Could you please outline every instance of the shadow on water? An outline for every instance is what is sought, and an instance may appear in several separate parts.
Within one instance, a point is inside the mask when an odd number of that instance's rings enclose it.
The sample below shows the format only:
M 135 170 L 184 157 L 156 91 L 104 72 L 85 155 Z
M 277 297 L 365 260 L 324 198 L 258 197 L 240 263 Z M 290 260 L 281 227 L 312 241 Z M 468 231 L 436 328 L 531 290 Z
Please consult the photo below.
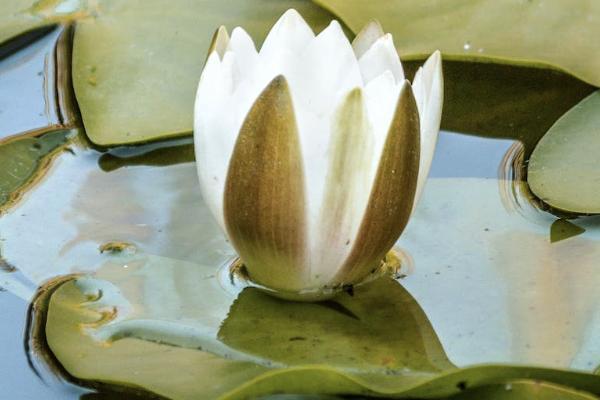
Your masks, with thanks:
M 525 148 L 526 160 L 539 140 L 558 118 L 581 100 L 594 91 L 594 87 L 562 72 L 546 69 L 485 63 L 471 63 L 452 61 L 443 61 L 445 89 L 442 122 L 442 129 L 485 137 L 510 139 L 522 142 Z M 421 63 L 409 62 L 405 67 L 408 77 L 412 76 Z

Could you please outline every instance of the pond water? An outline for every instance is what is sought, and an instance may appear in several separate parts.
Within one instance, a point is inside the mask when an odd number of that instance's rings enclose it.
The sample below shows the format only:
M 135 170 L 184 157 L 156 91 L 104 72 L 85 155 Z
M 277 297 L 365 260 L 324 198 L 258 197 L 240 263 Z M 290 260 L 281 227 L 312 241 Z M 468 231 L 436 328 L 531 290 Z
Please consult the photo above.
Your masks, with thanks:
M 92 148 L 79 130 L 64 130 L 63 139 L 40 157 L 22 195 L 0 205 L 0 340 L 3 350 L 0 359 L 0 387 L 13 398 L 99 399 L 120 398 L 111 391 L 81 388 L 54 374 L 28 345 L 28 307 L 39 286 L 60 275 L 93 274 L 79 281 L 77 289 L 89 296 L 101 292 L 103 297 L 95 311 L 111 308 L 115 313 L 107 323 L 92 327 L 86 335 L 102 341 L 131 336 L 186 348 L 202 348 L 210 353 L 261 364 L 291 361 L 285 357 L 254 346 L 239 332 L 244 326 L 236 311 L 268 300 L 243 296 L 220 280 L 218 269 L 235 255 L 211 217 L 199 194 L 190 138 L 105 151 Z M 484 364 L 514 364 L 593 372 L 600 364 L 600 278 L 597 262 L 600 257 L 600 218 L 588 215 L 565 223 L 532 197 L 523 181 L 526 158 L 553 116 L 546 108 L 542 116 L 529 109 L 529 119 L 537 120 L 540 130 L 523 140 L 527 114 L 521 108 L 502 135 L 502 123 L 479 137 L 472 128 L 483 124 L 478 113 L 446 120 L 446 128 L 464 127 L 470 134 L 442 131 L 425 194 L 397 247 L 404 262 L 398 286 L 426 317 L 418 332 L 435 338 L 425 340 L 427 366 L 408 362 L 395 367 L 429 372 L 444 363 L 460 367 Z M 44 147 L 53 133 L 39 134 L 43 128 L 64 123 L 57 109 L 51 56 L 60 30 L 53 31 L 30 47 L 0 61 L 0 147 L 27 139 L 15 136 L 22 132 L 36 132 L 38 149 Z M 547 72 L 514 69 L 511 76 L 532 81 L 532 99 L 540 91 L 534 85 L 547 88 Z M 497 66 L 468 66 L 449 62 L 446 73 L 451 83 L 453 74 L 493 74 Z M 583 84 L 579 93 L 566 95 L 554 109 L 555 118 L 587 92 Z M 498 100 L 489 97 L 490 108 Z

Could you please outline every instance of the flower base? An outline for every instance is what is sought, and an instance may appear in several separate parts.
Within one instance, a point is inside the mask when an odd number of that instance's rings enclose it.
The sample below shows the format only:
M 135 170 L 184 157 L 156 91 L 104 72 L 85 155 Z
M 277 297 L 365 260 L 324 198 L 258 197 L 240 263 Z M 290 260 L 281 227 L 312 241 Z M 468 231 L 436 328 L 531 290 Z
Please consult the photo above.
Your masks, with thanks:
M 263 286 L 253 281 L 249 275 L 247 270 L 241 258 L 237 257 L 222 267 L 220 273 L 222 276 L 221 282 L 228 286 L 231 291 L 238 292 L 247 287 L 254 287 L 268 294 L 285 300 L 307 302 L 315 302 L 327 300 L 333 298 L 342 293 L 353 294 L 355 288 L 379 278 L 383 276 L 391 276 L 395 278 L 402 277 L 401 269 L 403 265 L 401 261 L 401 256 L 394 250 L 390 250 L 380 262 L 379 266 L 373 270 L 370 274 L 361 281 L 356 283 L 339 283 L 329 286 L 325 286 L 318 288 L 308 288 L 296 292 L 279 290 Z

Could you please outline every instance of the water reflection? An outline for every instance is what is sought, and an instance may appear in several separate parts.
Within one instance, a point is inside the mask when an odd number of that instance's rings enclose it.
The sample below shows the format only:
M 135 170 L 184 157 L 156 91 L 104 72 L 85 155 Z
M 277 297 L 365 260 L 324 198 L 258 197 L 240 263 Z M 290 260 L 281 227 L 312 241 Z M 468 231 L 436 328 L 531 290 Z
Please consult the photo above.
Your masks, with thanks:
M 596 289 L 600 284 L 600 275 L 596 273 L 596 261 L 600 256 L 600 230 L 589 230 L 576 237 L 555 244 L 550 241 L 550 227 L 554 219 L 546 216 L 535 220 L 525 220 L 518 214 L 507 213 L 498 196 L 497 182 L 493 180 L 465 179 L 432 179 L 428 183 L 422 202 L 400 241 L 403 247 L 410 250 L 415 262 L 415 272 L 403 280 L 403 284 L 421 305 L 431 321 L 451 360 L 461 366 L 491 362 L 523 363 L 556 367 L 591 370 L 600 358 L 600 333 L 598 325 L 600 294 Z M 556 324 L 566 325 L 568 321 L 568 331 L 556 328 Z M 529 351 L 528 346 L 537 350 Z
M 63 27 L 58 27 L 22 50 L 5 58 L 0 60 L 0 142 L 7 137 L 26 132 L 36 135 L 35 131 L 42 129 L 46 130 L 51 127 L 71 126 L 76 118 L 72 102 L 72 91 L 70 83 L 70 29 Z

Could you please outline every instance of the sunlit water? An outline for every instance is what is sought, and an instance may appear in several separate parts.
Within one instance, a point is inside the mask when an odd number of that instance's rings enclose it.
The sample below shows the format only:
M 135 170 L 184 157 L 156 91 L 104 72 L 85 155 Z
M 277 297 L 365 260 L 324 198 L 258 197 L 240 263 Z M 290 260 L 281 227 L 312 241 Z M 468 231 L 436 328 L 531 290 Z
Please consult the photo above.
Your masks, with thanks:
M 58 379 L 29 358 L 24 337 L 28 304 L 39 286 L 53 277 L 75 273 L 90 274 L 77 284 L 91 298 L 102 292 L 102 298 L 89 304 L 91 309 L 113 310 L 109 323 L 89 326 L 88 335 L 102 342 L 133 334 L 148 341 L 166 341 L 182 347 L 199 348 L 214 354 L 263 364 L 274 361 L 217 339 L 223 321 L 227 320 L 238 293 L 219 282 L 217 270 L 235 255 L 210 216 L 200 196 L 189 138 L 158 145 L 116 149 L 104 154 L 75 141 L 67 145 L 40 182 L 0 219 L 0 253 L 8 268 L 0 269 L 0 341 L 6 350 L 0 359 L 0 381 L 15 398 L 77 398 L 86 391 Z M 551 244 L 550 227 L 557 217 L 540 210 L 530 199 L 521 180 L 519 143 L 509 139 L 496 139 L 442 132 L 425 194 L 397 247 L 412 266 L 400 282 L 420 306 L 449 361 L 458 367 L 486 363 L 508 363 L 590 371 L 597 367 L 600 359 L 600 278 L 597 262 L 600 258 L 600 230 L 596 216 L 573 221 L 586 230 L 583 234 Z M 13 58 L 0 61 L 1 111 L 14 117 L 3 119 L 1 137 L 55 123 L 43 73 L 39 78 L 53 35 L 44 41 Z M 23 113 L 23 107 L 10 108 L 7 94 L 19 77 L 35 78 L 27 95 L 40 100 Z M 111 242 L 127 244 L 126 252 L 115 255 L 101 246 Z M 19 66 L 22 76 L 11 72 Z

